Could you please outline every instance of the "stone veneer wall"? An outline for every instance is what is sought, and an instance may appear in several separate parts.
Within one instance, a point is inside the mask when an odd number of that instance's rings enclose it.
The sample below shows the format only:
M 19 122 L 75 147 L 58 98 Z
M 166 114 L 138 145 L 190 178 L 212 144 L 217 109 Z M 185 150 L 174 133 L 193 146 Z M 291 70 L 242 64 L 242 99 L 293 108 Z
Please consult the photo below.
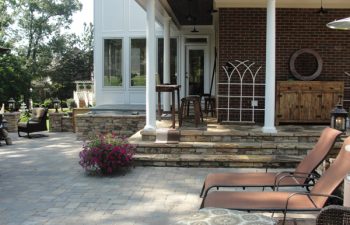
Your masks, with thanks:
M 65 116 L 65 114 L 63 113 L 50 113 L 49 116 L 50 123 L 49 131 L 52 132 L 73 132 L 73 118 L 71 117 Z
M 66 117 L 62 117 L 62 126 L 61 131 L 64 132 L 73 132 L 73 118 L 71 117 L 64 116 Z
M 19 119 L 20 119 L 20 113 L 18 112 L 13 112 L 11 113 L 4 113 L 4 118 L 7 122 L 8 133 L 9 132 L 17 132 L 18 130 L 17 124 Z
M 119 115 L 87 114 L 81 114 L 76 116 L 76 135 L 79 140 L 85 140 L 92 136 L 97 134 L 109 132 L 113 132 L 117 134 L 117 135 L 121 135 L 129 137 L 138 131 L 145 127 L 145 115 Z

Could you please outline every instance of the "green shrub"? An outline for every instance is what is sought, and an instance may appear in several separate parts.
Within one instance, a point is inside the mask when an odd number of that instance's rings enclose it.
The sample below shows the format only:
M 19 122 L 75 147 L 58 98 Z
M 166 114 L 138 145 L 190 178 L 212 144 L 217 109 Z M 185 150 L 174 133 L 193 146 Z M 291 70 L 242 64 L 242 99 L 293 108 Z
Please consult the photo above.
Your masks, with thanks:
M 77 107 L 77 105 L 74 100 L 74 99 L 71 98 L 66 100 L 67 106 L 69 109 L 72 109 Z
M 51 99 L 45 99 L 43 105 L 45 108 L 53 108 L 53 103 Z
M 63 108 L 67 108 L 68 107 L 67 104 L 66 100 L 62 100 L 60 105 L 62 109 Z

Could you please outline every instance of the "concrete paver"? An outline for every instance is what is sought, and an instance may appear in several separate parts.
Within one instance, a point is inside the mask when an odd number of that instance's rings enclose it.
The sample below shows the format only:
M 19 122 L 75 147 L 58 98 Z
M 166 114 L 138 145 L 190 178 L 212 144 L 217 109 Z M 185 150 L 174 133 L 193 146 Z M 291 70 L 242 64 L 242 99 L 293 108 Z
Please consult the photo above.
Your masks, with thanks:
M 94 224 L 141 225 L 173 224 L 179 216 L 187 215 L 192 212 L 198 210 L 201 201 L 199 194 L 204 178 L 209 172 L 238 171 L 247 171 L 247 169 L 194 168 L 138 167 L 132 169 L 125 174 L 109 177 L 88 176 L 78 164 L 79 159 L 78 154 L 83 143 L 77 140 L 73 133 L 48 133 L 48 137 L 28 139 L 24 138 L 18 138 L 12 133 L 13 145 L 9 146 L 4 145 L 0 146 L 0 224 L 4 225 L 55 224 Z M 250 171 L 257 171 L 257 169 L 250 169 Z

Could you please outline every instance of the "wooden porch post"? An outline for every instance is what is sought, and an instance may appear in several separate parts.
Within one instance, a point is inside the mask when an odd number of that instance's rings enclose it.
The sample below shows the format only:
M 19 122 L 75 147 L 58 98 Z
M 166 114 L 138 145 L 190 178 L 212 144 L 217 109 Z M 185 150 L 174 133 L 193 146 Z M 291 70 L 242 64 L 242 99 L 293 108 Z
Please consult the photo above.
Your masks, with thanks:
M 150 131 L 154 131 L 156 128 L 156 101 L 155 76 L 156 72 L 155 68 L 156 62 L 156 47 L 155 24 L 155 0 L 147 0 L 146 7 L 147 14 L 146 35 L 146 124 L 144 130 Z
M 275 51 L 276 45 L 275 41 L 276 31 L 276 18 L 275 14 L 276 8 L 276 0 L 267 0 L 267 19 L 266 42 L 266 70 L 265 77 L 266 75 L 265 94 L 265 105 L 264 126 L 261 130 L 265 133 L 277 133 L 277 131 L 274 124 L 275 120 L 275 60 Z

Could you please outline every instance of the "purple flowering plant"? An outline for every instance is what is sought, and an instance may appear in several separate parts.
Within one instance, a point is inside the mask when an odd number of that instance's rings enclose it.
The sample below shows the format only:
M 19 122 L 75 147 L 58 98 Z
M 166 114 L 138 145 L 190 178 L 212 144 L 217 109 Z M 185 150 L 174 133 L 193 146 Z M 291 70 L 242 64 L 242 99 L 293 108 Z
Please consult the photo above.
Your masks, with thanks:
M 95 172 L 105 174 L 113 174 L 121 168 L 130 167 L 132 164 L 135 146 L 130 144 L 129 143 L 126 137 L 120 137 L 113 133 L 108 133 L 106 134 L 101 134 L 94 137 L 83 145 L 83 150 L 79 154 L 80 159 L 79 164 L 88 172 Z

